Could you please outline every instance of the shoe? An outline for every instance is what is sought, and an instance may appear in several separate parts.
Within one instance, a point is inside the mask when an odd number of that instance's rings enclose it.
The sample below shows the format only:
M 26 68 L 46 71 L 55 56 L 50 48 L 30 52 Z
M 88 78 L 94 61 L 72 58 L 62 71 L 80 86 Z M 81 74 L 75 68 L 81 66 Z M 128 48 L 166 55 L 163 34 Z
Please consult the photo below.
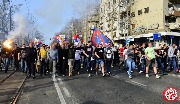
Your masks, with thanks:
M 98 72 L 96 72 L 96 75 L 98 75 Z
M 114 65 L 110 66 L 113 67 L 113 66 Z
M 107 76 L 105 75 L 107 74 L 103 74 L 103 77 Z
M 161 77 L 158 75 L 156 75 L 156 79 L 159 79 Z
M 144 72 L 142 71 L 139 72 L 140 74 Z
M 63 77 L 65 76 L 64 74 Z
M 34 79 L 37 77 L 33 76 L 33 80 Z
M 91 74 L 89 74 L 88 77 L 91 77 Z
M 31 76 L 32 75 L 27 75 L 27 78 L 30 78 Z
M 132 79 L 132 76 L 129 76 L 129 79 Z
M 133 71 L 130 72 L 133 73 Z
M 146 74 L 147 79 L 149 76 L 149 74 Z
M 79 75 L 80 75 L 80 72 L 76 73 Z

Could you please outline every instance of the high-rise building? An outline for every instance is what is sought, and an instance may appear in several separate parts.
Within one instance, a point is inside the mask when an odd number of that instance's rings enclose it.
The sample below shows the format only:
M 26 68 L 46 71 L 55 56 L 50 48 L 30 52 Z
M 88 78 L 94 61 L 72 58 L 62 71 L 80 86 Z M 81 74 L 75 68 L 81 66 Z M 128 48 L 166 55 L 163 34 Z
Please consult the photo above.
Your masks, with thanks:
M 130 38 L 137 39 L 144 38 L 148 39 L 152 38 L 154 33 L 160 33 L 162 37 L 162 40 L 166 41 L 168 43 L 171 36 L 180 36 L 180 0 L 101 0 L 100 11 L 100 25 L 102 32 L 110 38 L 114 40 L 118 40 Z M 178 38 L 174 38 L 174 42 L 175 40 L 177 44 L 179 40 L 179 37 Z

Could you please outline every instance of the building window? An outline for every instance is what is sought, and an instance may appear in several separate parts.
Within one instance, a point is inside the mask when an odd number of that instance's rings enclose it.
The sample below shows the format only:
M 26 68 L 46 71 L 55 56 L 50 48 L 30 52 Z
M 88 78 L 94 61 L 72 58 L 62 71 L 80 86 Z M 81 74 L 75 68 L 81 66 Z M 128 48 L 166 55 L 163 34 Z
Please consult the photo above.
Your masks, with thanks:
M 116 4 L 116 0 L 113 0 L 113 4 Z
M 101 13 L 103 13 L 103 9 L 101 7 Z
M 135 17 L 135 12 L 132 12 L 131 15 L 131 17 Z
M 108 6 L 109 10 L 111 8 L 110 5 L 111 7 L 110 3 L 109 1 Z
M 113 38 L 117 37 L 116 36 L 116 32 L 114 32 L 114 34 Z
M 143 9 L 145 9 L 144 13 L 149 13 L 149 7 L 145 8 Z
M 130 24 L 132 25 L 132 29 L 135 29 L 135 24 Z
M 138 10 L 138 15 L 141 15 L 142 14 L 142 10 Z
M 103 26 L 101 26 L 101 30 L 103 30 Z

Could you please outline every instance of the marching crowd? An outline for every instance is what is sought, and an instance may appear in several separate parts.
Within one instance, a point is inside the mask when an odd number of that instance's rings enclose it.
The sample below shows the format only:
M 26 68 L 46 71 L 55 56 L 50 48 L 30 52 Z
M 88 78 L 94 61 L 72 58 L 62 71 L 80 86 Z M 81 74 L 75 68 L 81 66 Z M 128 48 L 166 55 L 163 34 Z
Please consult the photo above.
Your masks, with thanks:
M 140 44 L 142 45 L 134 44 L 126 45 L 120 48 L 110 43 L 109 42 L 105 48 L 101 43 L 96 46 L 92 46 L 91 40 L 85 45 L 79 44 L 78 46 L 74 46 L 74 44 L 67 44 L 69 43 L 64 44 L 54 43 L 50 46 L 43 44 L 39 47 L 40 46 L 34 46 L 31 42 L 27 47 L 24 43 L 20 48 L 16 43 L 14 49 L 5 48 L 1 48 L 0 53 L 0 61 L 2 65 L 0 64 L 1 70 L 5 68 L 5 74 L 9 68 L 14 62 L 15 70 L 22 70 L 23 73 L 27 73 L 29 79 L 31 77 L 36 78 L 34 74 L 39 73 L 41 77 L 42 75 L 46 76 L 50 74 L 55 77 L 59 75 L 66 76 L 66 75 L 71 76 L 75 74 L 79 75 L 83 70 L 87 70 L 88 77 L 91 77 L 93 72 L 97 75 L 101 72 L 103 77 L 112 75 L 111 67 L 118 65 L 120 69 L 125 69 L 130 79 L 132 78 L 132 74 L 135 68 L 139 73 L 144 73 L 146 77 L 149 77 L 149 69 L 153 69 L 156 78 L 160 78 L 160 72 L 161 76 L 166 74 L 172 71 L 176 74 L 176 73 L 180 72 L 178 60 L 180 47 L 176 46 L 176 43 L 169 46 L 163 43 L 158 46 L 160 47 L 153 47 L 152 43 L 145 44 L 147 43 Z

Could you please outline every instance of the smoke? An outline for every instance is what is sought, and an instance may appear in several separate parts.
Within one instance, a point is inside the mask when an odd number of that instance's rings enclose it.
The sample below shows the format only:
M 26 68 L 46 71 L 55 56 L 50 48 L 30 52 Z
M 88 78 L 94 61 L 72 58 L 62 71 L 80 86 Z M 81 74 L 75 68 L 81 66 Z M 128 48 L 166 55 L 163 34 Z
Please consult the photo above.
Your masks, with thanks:
M 10 32 L 9 35 L 10 33 L 10 38 L 15 38 L 19 36 L 27 35 L 26 29 L 27 25 L 27 21 L 25 17 L 23 15 L 16 13 L 18 14 L 15 14 L 13 18 L 14 24 L 14 30 L 10 31 Z

